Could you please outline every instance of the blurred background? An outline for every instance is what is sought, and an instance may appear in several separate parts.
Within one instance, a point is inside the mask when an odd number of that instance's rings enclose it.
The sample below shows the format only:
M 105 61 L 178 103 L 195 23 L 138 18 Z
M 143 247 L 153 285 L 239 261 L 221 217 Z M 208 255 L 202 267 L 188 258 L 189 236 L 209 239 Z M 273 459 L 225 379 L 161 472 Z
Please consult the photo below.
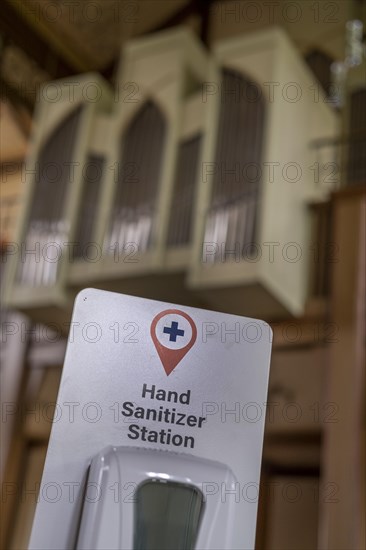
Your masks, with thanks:
M 258 549 L 365 549 L 365 258 L 366 108 L 365 3 L 361 0 L 275 2 L 214 0 L 3 0 L 0 7 L 1 89 L 0 117 L 2 325 L 1 372 L 1 471 L 2 485 L 1 548 L 17 549 L 27 548 L 56 400 L 74 298 L 81 288 L 92 287 L 264 319 L 274 330 L 256 545 Z

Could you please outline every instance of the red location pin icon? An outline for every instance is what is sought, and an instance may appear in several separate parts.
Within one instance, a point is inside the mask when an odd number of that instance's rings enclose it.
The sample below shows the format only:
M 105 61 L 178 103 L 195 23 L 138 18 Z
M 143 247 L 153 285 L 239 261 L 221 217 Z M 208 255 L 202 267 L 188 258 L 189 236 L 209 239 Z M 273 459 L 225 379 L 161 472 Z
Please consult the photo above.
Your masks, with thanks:
M 195 323 L 189 315 L 182 311 L 173 309 L 169 309 L 160 313 L 153 319 L 150 330 L 152 339 L 156 348 L 166 373 L 169 376 L 174 369 L 192 347 L 196 341 L 197 335 L 197 329 Z

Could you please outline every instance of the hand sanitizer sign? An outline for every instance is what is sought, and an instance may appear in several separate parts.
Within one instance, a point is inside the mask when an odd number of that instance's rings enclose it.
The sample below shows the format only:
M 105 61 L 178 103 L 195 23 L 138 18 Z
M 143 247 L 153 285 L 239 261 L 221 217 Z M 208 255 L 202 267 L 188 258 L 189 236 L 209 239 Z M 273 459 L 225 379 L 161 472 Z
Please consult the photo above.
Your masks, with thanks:
M 79 294 L 76 300 L 61 383 L 33 528 L 30 548 L 46 550 L 83 549 L 170 550 L 249 549 L 254 547 L 260 472 L 271 346 L 271 329 L 262 321 L 95 290 L 87 289 Z

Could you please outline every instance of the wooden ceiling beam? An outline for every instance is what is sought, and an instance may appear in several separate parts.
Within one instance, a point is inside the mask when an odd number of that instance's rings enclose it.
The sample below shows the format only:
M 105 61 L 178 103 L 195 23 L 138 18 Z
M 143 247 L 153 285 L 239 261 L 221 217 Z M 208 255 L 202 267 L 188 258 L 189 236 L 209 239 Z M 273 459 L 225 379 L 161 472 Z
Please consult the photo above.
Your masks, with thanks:
M 209 23 L 209 15 L 211 6 L 217 0 L 190 0 L 187 4 L 178 10 L 159 25 L 149 30 L 149 33 L 157 32 L 178 25 L 183 24 L 187 18 L 193 15 L 199 15 L 201 19 L 201 35 L 200 37 L 203 43 L 207 44 L 207 39 Z
M 60 78 L 92 69 L 92 65 L 72 51 L 59 37 L 38 18 L 18 0 L 2 0 L 0 7 L 0 31 L 4 38 L 5 42 L 10 42 L 16 45 L 20 48 L 37 63 L 39 67 L 48 73 L 53 78 Z

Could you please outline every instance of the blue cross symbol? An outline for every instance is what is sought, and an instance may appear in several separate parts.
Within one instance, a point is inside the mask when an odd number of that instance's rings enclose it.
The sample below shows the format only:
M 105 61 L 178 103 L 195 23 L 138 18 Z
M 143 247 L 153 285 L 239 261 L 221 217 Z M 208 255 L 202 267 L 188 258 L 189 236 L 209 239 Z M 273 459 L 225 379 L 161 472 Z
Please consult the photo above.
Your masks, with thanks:
M 163 332 L 169 334 L 169 341 L 171 341 L 176 342 L 177 338 L 177 336 L 184 336 L 185 331 L 181 329 L 178 329 L 178 322 L 172 320 L 171 327 L 164 327 Z

